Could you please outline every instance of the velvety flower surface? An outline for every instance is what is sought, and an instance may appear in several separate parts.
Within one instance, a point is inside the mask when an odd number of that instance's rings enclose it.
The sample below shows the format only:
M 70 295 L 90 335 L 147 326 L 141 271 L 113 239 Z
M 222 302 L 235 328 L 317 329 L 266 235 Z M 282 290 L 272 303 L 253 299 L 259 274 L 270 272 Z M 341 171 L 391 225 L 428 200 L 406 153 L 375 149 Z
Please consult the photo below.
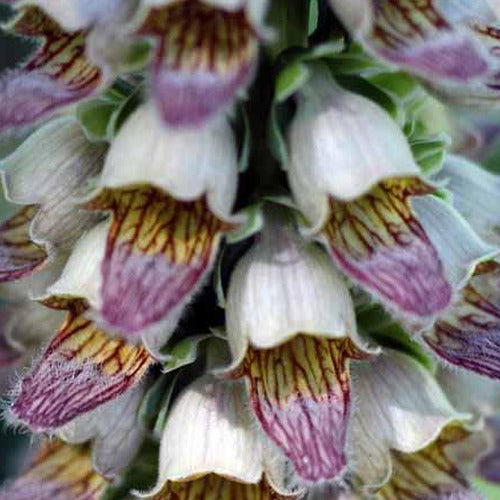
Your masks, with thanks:
M 500 189 L 498 139 L 500 4 L 493 0 L 34 0 L 5 1 L 12 15 L 3 27 L 14 43 L 32 42 L 30 53 L 0 77 L 0 168 L 4 195 L 0 203 L 0 390 L 5 396 L 5 418 L 10 425 L 34 436 L 25 468 L 0 489 L 1 500 L 132 500 L 497 500 L 500 496 L 499 448 L 500 380 Z

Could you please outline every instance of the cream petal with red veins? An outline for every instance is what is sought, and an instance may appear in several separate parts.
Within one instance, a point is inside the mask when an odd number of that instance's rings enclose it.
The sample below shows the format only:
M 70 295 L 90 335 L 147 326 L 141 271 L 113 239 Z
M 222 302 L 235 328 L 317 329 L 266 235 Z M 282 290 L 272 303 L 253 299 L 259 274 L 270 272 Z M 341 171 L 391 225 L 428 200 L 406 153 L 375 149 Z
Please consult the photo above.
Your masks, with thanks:
M 35 498 L 39 500 L 65 500 L 71 498 L 71 500 L 99 500 L 107 485 L 107 481 L 93 470 L 90 449 L 65 444 L 57 440 L 50 442 L 45 442 L 28 469 L 12 483 L 0 490 L 0 500 L 30 500 Z
M 18 35 L 36 37 L 42 41 L 33 54 L 20 68 L 9 71 L 0 80 L 0 131 L 30 125 L 43 119 L 62 108 L 89 97 L 98 92 L 106 84 L 108 77 L 97 67 L 92 65 L 85 57 L 85 32 L 81 31 L 70 33 L 64 31 L 58 25 L 39 9 L 35 7 L 28 7 L 9 26 L 10 30 Z

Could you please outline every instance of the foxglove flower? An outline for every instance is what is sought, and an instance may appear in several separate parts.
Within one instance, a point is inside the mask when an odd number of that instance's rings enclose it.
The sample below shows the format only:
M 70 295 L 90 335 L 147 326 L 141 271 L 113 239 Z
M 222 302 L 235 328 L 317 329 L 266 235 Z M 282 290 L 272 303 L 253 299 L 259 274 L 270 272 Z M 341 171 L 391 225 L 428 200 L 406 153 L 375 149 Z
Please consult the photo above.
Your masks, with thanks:
M 240 382 L 226 382 L 209 375 L 205 375 L 186 388 L 177 401 L 169 416 L 161 439 L 159 476 L 155 488 L 141 497 L 159 500 L 165 498 L 187 498 L 195 496 L 202 498 L 221 498 L 230 497 L 245 498 L 294 499 L 300 496 L 284 488 L 286 464 L 276 456 L 276 452 L 265 441 L 256 428 L 249 409 L 245 403 L 244 388 Z
M 346 286 L 322 249 L 302 241 L 282 215 L 271 211 L 260 240 L 238 264 L 232 276 L 227 299 L 227 333 L 234 359 L 231 371 L 232 377 L 244 377 L 248 381 L 250 401 L 254 412 L 264 430 L 292 462 L 299 476 L 308 481 L 314 482 L 334 479 L 342 474 L 346 465 L 345 448 L 346 433 L 351 407 L 349 361 L 367 356 L 371 349 L 357 333 L 353 306 Z
M 457 215 L 433 195 L 436 188 L 422 177 L 403 132 L 387 112 L 370 100 L 340 88 L 326 73 L 319 73 L 305 87 L 289 132 L 290 154 L 288 177 L 295 200 L 310 224 L 310 231 L 325 243 L 335 261 L 348 276 L 395 311 L 419 319 L 431 318 L 450 306 L 454 290 L 464 285 L 477 263 L 493 254 L 494 250 L 478 239 Z
M 413 72 L 422 77 L 437 94 L 446 98 L 464 103 L 486 104 L 498 98 L 498 59 L 495 54 L 499 39 L 496 25 L 499 18 L 498 4 L 494 1 L 482 0 L 475 2 L 460 1 L 451 3 L 432 0 L 428 2 L 380 0 L 358 0 L 354 2 L 345 2 L 341 0 L 330 0 L 331 5 L 348 30 L 373 54 L 391 63 Z
M 27 471 L 0 490 L 0 499 L 107 500 L 150 498 L 154 500 L 287 500 L 478 500 L 473 475 L 494 483 L 498 448 L 495 430 L 500 401 L 498 341 L 500 299 L 497 176 L 458 156 L 480 148 L 469 128 L 450 125 L 450 108 L 435 100 L 444 95 L 461 103 L 494 101 L 498 91 L 497 28 L 497 1 L 382 1 L 154 0 L 7 1 L 18 13 L 5 28 L 13 34 L 38 37 L 38 46 L 22 65 L 2 76 L 0 88 L 0 154 L 6 210 L 0 225 L 0 361 L 9 377 L 17 367 L 5 415 L 9 422 L 32 432 L 44 445 Z

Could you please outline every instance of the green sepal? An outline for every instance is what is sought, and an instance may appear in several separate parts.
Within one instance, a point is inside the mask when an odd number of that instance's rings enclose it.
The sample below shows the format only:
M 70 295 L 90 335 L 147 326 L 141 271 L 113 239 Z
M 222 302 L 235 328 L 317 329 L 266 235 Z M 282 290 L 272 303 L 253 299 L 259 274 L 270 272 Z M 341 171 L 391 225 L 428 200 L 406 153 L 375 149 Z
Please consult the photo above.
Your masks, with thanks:
M 164 431 L 175 389 L 182 374 L 183 370 L 182 369 L 177 372 L 164 375 L 169 381 L 168 385 L 166 385 L 165 391 L 163 394 L 162 403 L 157 414 L 157 417 L 154 424 L 152 433 L 153 437 L 156 441 L 160 442 Z
M 152 62 L 153 46 L 151 40 L 143 39 L 132 44 L 128 52 L 124 61 L 120 63 L 120 72 L 127 73 L 137 72 L 142 70 Z
M 296 62 L 287 66 L 277 75 L 275 86 L 275 93 L 274 97 L 275 101 L 279 103 L 285 101 L 306 83 L 310 76 L 310 71 L 308 67 L 301 62 Z
M 364 304 L 355 310 L 359 332 L 369 337 L 379 345 L 383 347 L 389 348 L 403 352 L 411 356 L 428 370 L 434 372 L 434 365 L 433 361 L 419 344 L 410 337 L 401 324 L 394 320 L 390 315 L 383 307 L 377 304 Z
M 138 87 L 128 96 L 120 104 L 115 110 L 108 122 L 106 132 L 108 140 L 111 141 L 117 134 L 124 123 L 141 102 L 141 93 L 142 89 Z
M 480 478 L 474 478 L 473 483 L 478 492 L 484 495 L 486 500 L 500 500 L 500 485 L 492 483 Z
M 239 172 L 244 172 L 249 168 L 250 156 L 252 145 L 252 137 L 248 113 L 243 103 L 240 100 L 235 107 L 235 114 L 230 118 L 238 140 L 238 168 Z
M 198 335 L 187 337 L 183 339 L 171 346 L 168 346 L 162 349 L 162 355 L 164 355 L 166 361 L 163 361 L 162 370 L 165 374 L 193 363 L 198 357 L 201 344 L 208 339 L 213 338 L 213 334 L 201 334 Z
M 409 138 L 409 143 L 415 160 L 421 169 L 423 174 L 426 175 L 432 174 L 440 169 L 443 163 L 446 153 L 449 140 L 445 134 L 432 138 L 421 138 L 413 139 Z
M 131 465 L 127 467 L 117 482 L 111 483 L 105 490 L 99 500 L 120 500 L 137 498 L 131 493 L 134 491 L 147 491 L 153 488 L 157 478 L 159 463 L 159 448 L 157 443 L 151 439 L 146 438 L 141 448 Z
M 226 238 L 228 243 L 233 244 L 248 238 L 261 231 L 263 224 L 262 206 L 260 202 L 246 207 L 237 213 L 237 216 L 241 216 L 244 217 L 244 222 L 235 229 L 227 234 Z
M 108 141 L 107 129 L 110 120 L 117 108 L 117 103 L 103 98 L 98 98 L 81 104 L 77 107 L 76 116 L 81 125 L 86 136 L 89 140 L 93 142 Z
M 269 47 L 269 51 L 276 57 L 282 52 L 291 47 L 306 47 L 308 42 L 308 36 L 310 27 L 309 18 L 311 10 L 310 7 L 310 0 L 295 0 L 291 3 L 290 0 L 274 0 L 270 6 L 267 22 L 274 30 L 276 34 L 276 38 Z
M 164 374 L 160 376 L 148 390 L 141 403 L 139 411 L 139 415 L 142 422 L 147 429 L 153 429 L 159 413 L 164 405 L 168 405 L 175 383 L 175 376 L 172 374 Z

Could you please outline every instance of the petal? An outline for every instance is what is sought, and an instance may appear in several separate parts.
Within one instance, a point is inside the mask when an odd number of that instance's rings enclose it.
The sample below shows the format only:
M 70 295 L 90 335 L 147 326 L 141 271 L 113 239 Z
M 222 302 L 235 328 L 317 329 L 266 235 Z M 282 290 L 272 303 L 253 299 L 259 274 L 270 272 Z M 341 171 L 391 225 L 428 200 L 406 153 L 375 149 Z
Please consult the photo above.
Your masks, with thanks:
M 432 193 L 432 188 L 415 178 L 400 180 L 384 181 L 359 200 L 347 203 L 330 200 L 331 216 L 324 229 L 325 241 L 334 259 L 348 275 L 352 279 L 373 293 L 390 306 L 415 317 L 429 317 L 445 309 L 450 303 L 452 295 L 452 288 L 446 277 L 445 269 L 438 253 L 416 216 L 410 205 L 410 197 Z
M 364 45 L 369 51 L 391 63 L 395 64 L 424 77 L 431 88 L 445 97 L 469 103 L 486 102 L 492 99 L 498 99 L 498 72 L 500 68 L 495 53 L 498 46 L 498 31 L 495 27 L 495 22 L 498 18 L 498 6 L 484 1 L 451 3 L 434 0 L 429 2 L 381 0 L 368 0 L 363 3 L 363 15 L 352 13 L 342 0 L 330 0 L 334 9 L 350 30 Z
M 300 335 L 280 347 L 264 350 L 249 348 L 246 358 L 233 376 L 245 376 L 248 381 L 252 408 L 264 431 L 292 462 L 296 472 L 302 480 L 311 483 L 337 479 L 344 473 L 346 464 L 345 448 L 346 432 L 351 406 L 349 375 L 349 362 L 351 358 L 363 358 L 362 354 L 349 339 L 333 340 Z
M 366 489 L 375 489 L 386 483 L 391 476 L 392 464 L 391 449 L 406 453 L 411 453 L 421 450 L 436 439 L 445 426 L 458 419 L 467 419 L 470 415 L 454 410 L 432 375 L 412 357 L 388 348 L 383 355 L 374 358 L 372 362 L 356 363 L 352 367 L 354 397 L 357 402 L 349 432 L 349 451 L 354 470 L 361 480 Z
M 0 131 L 13 127 L 28 125 L 51 114 L 60 108 L 88 97 L 98 91 L 103 83 L 104 78 L 100 70 L 85 59 L 85 32 L 66 33 L 38 8 L 26 8 L 11 26 L 12 31 L 20 35 L 38 37 L 43 41 L 32 57 L 20 68 L 7 73 L 0 81 Z
M 104 145 L 90 143 L 86 138 L 78 122 L 72 118 L 63 117 L 50 122 L 39 129 L 32 135 L 11 155 L 2 161 L 2 173 L 7 199 L 15 203 L 28 205 L 37 204 L 40 208 L 31 224 L 30 233 L 36 243 L 45 243 L 58 248 L 70 248 L 83 231 L 93 226 L 97 221 L 99 216 L 94 213 L 83 211 L 76 206 L 76 197 L 84 194 L 82 187 L 93 177 L 100 173 L 104 160 L 106 149 Z
M 244 500 L 275 500 L 296 499 L 299 497 L 292 495 L 285 496 L 275 492 L 269 484 L 263 479 L 257 484 L 247 484 L 234 481 L 213 474 L 209 474 L 190 482 L 168 483 L 159 493 L 152 497 L 148 497 L 154 500 L 168 500 L 172 499 L 181 500 L 229 500 L 233 499 Z
M 500 246 L 500 216 L 497 210 L 491 208 L 497 206 L 500 195 L 500 176 L 488 172 L 479 166 L 463 158 L 448 154 L 441 171 L 437 173 L 436 180 L 445 182 L 444 186 L 452 192 L 454 206 L 470 223 L 476 232 L 488 241 Z
M 264 454 L 263 443 L 256 430 L 251 414 L 246 405 L 244 385 L 239 382 L 229 382 L 206 375 L 192 384 L 182 392 L 169 414 L 161 440 L 159 476 L 156 487 L 147 495 L 155 497 L 169 481 L 180 482 L 192 481 L 197 478 L 211 473 L 247 484 L 258 484 L 264 473 Z
M 49 16 L 62 26 L 65 30 L 72 31 L 80 30 L 89 27 L 96 22 L 109 22 L 117 19 L 126 19 L 132 10 L 134 2 L 133 0 L 19 0 L 20 6 L 26 5 L 35 6 L 46 12 Z
M 179 202 L 151 188 L 106 190 L 95 200 L 88 205 L 91 209 L 112 211 L 112 218 L 102 268 L 101 308 L 99 312 L 105 323 L 135 342 L 140 341 L 140 331 L 155 326 L 165 328 L 165 342 L 175 326 L 186 303 L 201 285 L 213 263 L 221 232 L 229 227 L 209 212 L 204 201 L 188 202 Z
M 31 240 L 30 233 L 30 226 L 38 210 L 36 206 L 28 206 L 0 225 L 0 282 L 11 281 L 19 279 L 32 273 L 47 263 L 48 256 L 44 248 Z
M 463 289 L 458 300 L 445 315 L 441 316 L 435 324 L 433 330 L 424 334 L 424 340 L 433 351 L 441 358 L 452 364 L 496 379 L 500 378 L 500 264 L 490 261 L 478 266 L 474 275 L 467 286 Z
M 131 462 L 138 451 L 145 436 L 145 431 L 139 418 L 139 408 L 144 396 L 145 388 L 143 383 L 129 389 L 119 397 L 92 411 L 78 417 L 67 424 L 58 431 L 58 437 L 69 443 L 78 444 L 92 440 L 92 458 L 93 466 L 98 473 L 105 477 L 115 477 Z
M 39 348 L 51 338 L 54 332 L 60 325 L 64 316 L 62 312 L 45 307 L 38 303 L 25 300 L 5 305 L 0 309 L 2 317 L 1 326 L 1 334 L 2 342 L 6 342 L 3 347 L 9 347 L 15 351 L 19 356 L 25 360 L 36 354 Z
M 35 458 L 30 468 L 20 477 L 0 492 L 1 500 L 51 500 L 98 500 L 107 485 L 106 481 L 93 470 L 89 449 L 80 447 L 66 445 L 58 441 L 45 443 L 41 450 Z
M 466 477 L 461 470 L 466 458 L 470 455 L 479 455 L 484 448 L 484 440 L 459 426 L 452 425 L 445 429 L 438 439 L 423 450 L 414 454 L 407 454 L 399 452 L 392 452 L 394 470 L 390 483 L 379 492 L 377 498 L 385 500 L 480 500 L 479 496 L 473 491 Z
M 480 459 L 478 466 L 478 475 L 490 482 L 500 484 L 500 421 L 498 417 L 489 419 L 487 423 L 494 439 L 494 445 L 490 451 Z
M 60 427 L 75 418 L 117 397 L 138 383 L 152 362 L 144 348 L 128 345 L 122 340 L 110 338 L 85 317 L 85 313 L 74 310 L 69 312 L 66 321 L 30 372 L 22 378 L 16 391 L 17 395 L 10 409 L 13 417 L 37 431 L 53 429 Z
M 470 371 L 450 369 L 446 367 L 439 367 L 436 376 L 440 384 L 453 406 L 460 411 L 469 412 L 477 416 L 490 417 L 500 412 L 500 385 L 497 380 L 478 375 Z
M 255 35 L 247 20 L 243 9 L 233 12 L 211 7 L 204 2 L 185 0 L 160 9 L 152 9 L 139 30 L 140 34 L 154 37 L 156 41 L 156 54 L 153 67 L 152 82 L 153 95 L 164 123 L 174 126 L 197 126 L 206 121 L 231 104 L 237 91 L 249 81 L 252 75 L 258 47 Z
M 269 0 L 203 0 L 203 3 L 207 5 L 215 8 L 232 12 L 236 12 L 244 10 L 248 20 L 257 31 L 260 31 L 269 5 Z M 143 0 L 143 5 L 149 7 L 157 7 L 168 6 L 179 1 L 177 0 Z
M 226 325 L 235 367 L 241 363 L 249 344 L 256 348 L 267 349 L 281 345 L 300 333 L 335 338 L 351 337 L 360 348 L 369 351 L 369 346 L 357 333 L 353 304 L 348 289 L 326 253 L 319 247 L 302 239 L 286 218 L 273 208 L 267 212 L 265 225 L 260 239 L 240 261 L 231 276 L 226 305 Z
M 315 231 L 324 224 L 328 211 L 327 196 L 346 201 L 353 200 L 364 194 L 381 181 L 393 177 L 418 175 L 419 171 L 406 138 L 399 126 L 386 111 L 370 100 L 342 89 L 329 76 L 320 73 L 314 76 L 303 89 L 304 97 L 299 100 L 297 112 L 291 125 L 289 137 L 290 157 L 288 175 L 294 197 Z
M 200 197 L 205 193 L 211 210 L 220 217 L 229 217 L 236 196 L 237 184 L 237 167 L 238 163 L 235 137 L 228 121 L 224 118 L 217 119 L 196 130 L 184 129 L 172 129 L 164 126 L 159 120 L 153 105 L 149 103 L 138 108 L 127 120 L 114 141 L 107 157 L 100 183 L 100 187 L 111 188 L 131 187 L 140 184 L 150 184 L 181 201 L 192 201 Z

